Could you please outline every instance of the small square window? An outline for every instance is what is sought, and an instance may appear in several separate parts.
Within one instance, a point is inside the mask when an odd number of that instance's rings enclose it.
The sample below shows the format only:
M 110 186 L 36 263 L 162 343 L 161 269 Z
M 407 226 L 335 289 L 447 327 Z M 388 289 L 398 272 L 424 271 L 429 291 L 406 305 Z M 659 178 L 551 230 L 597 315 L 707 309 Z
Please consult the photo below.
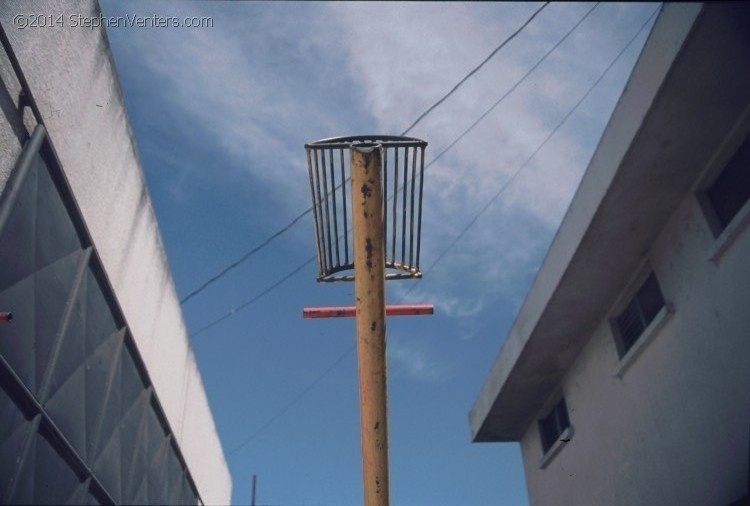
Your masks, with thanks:
M 665 304 L 663 296 L 656 278 L 652 272 L 623 311 L 614 321 L 617 332 L 615 331 L 620 357 L 624 356 L 635 343 Z
M 709 219 L 716 237 L 722 232 L 750 199 L 750 136 L 742 144 L 715 180 L 705 191 L 705 197 L 711 209 L 706 214 L 712 214 Z
M 567 408 L 563 397 L 552 409 L 549 414 L 538 422 L 540 433 L 543 451 L 546 454 L 558 440 L 565 429 L 569 428 L 570 424 Z

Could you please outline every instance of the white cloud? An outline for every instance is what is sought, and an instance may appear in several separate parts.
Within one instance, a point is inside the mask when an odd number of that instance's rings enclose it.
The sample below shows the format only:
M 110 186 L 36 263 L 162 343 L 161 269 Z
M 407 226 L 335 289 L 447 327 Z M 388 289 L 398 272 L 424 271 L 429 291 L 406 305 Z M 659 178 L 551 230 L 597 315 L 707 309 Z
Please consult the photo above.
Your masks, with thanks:
M 187 171 L 216 172 L 211 176 L 233 178 L 237 172 L 248 173 L 292 213 L 309 201 L 302 144 L 316 138 L 373 131 L 397 134 L 454 85 L 536 10 L 539 5 L 504 3 L 365 3 L 315 4 L 281 3 L 237 3 L 227 10 L 224 3 L 179 3 L 180 15 L 214 16 L 216 29 L 138 32 L 129 53 L 160 86 L 154 90 L 166 108 L 185 112 L 178 127 L 202 132 L 196 138 L 217 146 L 223 157 L 215 167 L 185 167 L 169 188 L 178 197 Z M 584 93 L 654 7 L 650 5 L 601 5 L 560 48 L 470 133 L 426 172 L 422 268 L 428 267 L 509 180 Z M 572 119 L 533 160 L 413 294 L 439 302 L 447 315 L 466 318 L 482 312 L 492 293 L 518 291 L 518 282 L 536 268 L 566 209 L 627 74 L 620 71 L 619 80 L 607 79 Z M 591 4 L 551 4 L 515 39 L 410 133 L 429 141 L 428 162 L 501 97 L 591 8 Z M 407 287 L 395 284 L 394 295 L 403 296 Z M 159 4 L 165 16 L 176 4 Z
M 414 343 L 405 344 L 397 338 L 389 338 L 387 350 L 388 354 L 388 360 L 391 365 L 393 375 L 397 376 L 402 374 L 415 381 L 431 383 L 443 383 L 450 380 L 453 374 L 450 367 L 427 348 L 421 347 Z
M 345 55 L 320 6 L 300 4 L 235 4 L 232 9 L 221 9 L 221 4 L 181 3 L 177 7 L 173 4 L 160 4 L 160 14 L 169 15 L 178 7 L 181 15 L 208 16 L 214 18 L 214 29 L 144 30 L 129 36 L 128 57 L 137 59 L 151 81 L 159 84 L 153 88 L 155 114 L 168 109 L 181 111 L 181 123 L 174 128 L 198 129 L 204 142 L 220 152 L 223 163 L 214 167 L 195 167 L 191 170 L 220 170 L 213 177 L 235 177 L 232 172 L 245 171 L 279 195 L 280 202 L 296 212 L 307 198 L 304 158 L 303 143 L 319 136 L 330 136 L 362 114 L 362 110 L 349 110 L 350 117 L 341 114 L 341 106 L 349 107 L 350 101 L 342 90 L 348 87 L 349 77 L 343 61 Z M 140 10 L 137 5 L 129 5 L 127 9 Z M 289 16 L 289 8 L 294 8 L 295 15 Z
M 600 6 L 533 74 L 466 137 L 427 171 L 425 187 L 425 219 L 422 266 L 428 266 L 509 180 L 588 89 L 645 18 L 654 6 Z M 331 8 L 344 22 L 352 72 L 381 132 L 398 133 L 477 64 L 539 6 L 524 4 L 430 4 L 418 3 L 364 4 L 333 4 Z M 623 82 L 619 82 L 588 98 L 587 110 L 596 109 L 598 115 L 584 137 L 570 127 L 577 124 L 575 116 L 557 133 L 441 263 L 439 272 L 430 273 L 409 298 L 424 296 L 442 304 L 442 309 L 452 316 L 465 317 L 482 312 L 486 295 L 501 290 L 517 290 L 517 282 L 537 266 L 570 201 Z M 453 140 L 500 97 L 591 8 L 591 4 L 551 5 L 523 32 L 416 128 L 413 135 L 429 140 L 428 161 Z M 402 297 L 407 288 L 397 287 L 393 293 Z

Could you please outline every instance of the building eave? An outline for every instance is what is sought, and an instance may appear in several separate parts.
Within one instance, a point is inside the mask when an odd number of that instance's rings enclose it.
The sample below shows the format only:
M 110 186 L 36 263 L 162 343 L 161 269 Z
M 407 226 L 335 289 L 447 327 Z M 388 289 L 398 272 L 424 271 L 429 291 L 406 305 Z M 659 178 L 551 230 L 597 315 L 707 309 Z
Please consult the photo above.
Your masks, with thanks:
M 497 359 L 469 415 L 473 441 L 518 441 L 555 389 L 650 248 L 661 230 L 750 103 L 750 44 L 738 44 L 734 41 L 748 39 L 743 30 L 750 18 L 744 8 L 740 16 L 721 5 L 666 4 L 658 18 L 554 240 Z

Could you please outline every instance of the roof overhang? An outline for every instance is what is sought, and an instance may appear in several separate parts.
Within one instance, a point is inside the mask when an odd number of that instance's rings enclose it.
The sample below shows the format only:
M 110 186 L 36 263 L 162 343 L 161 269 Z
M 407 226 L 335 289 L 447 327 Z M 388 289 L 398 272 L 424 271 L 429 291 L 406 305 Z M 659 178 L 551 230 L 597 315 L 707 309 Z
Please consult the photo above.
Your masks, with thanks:
M 657 20 L 546 257 L 469 416 L 472 437 L 475 442 L 520 440 L 604 317 L 670 217 L 750 104 L 750 10 L 738 4 L 666 4 Z

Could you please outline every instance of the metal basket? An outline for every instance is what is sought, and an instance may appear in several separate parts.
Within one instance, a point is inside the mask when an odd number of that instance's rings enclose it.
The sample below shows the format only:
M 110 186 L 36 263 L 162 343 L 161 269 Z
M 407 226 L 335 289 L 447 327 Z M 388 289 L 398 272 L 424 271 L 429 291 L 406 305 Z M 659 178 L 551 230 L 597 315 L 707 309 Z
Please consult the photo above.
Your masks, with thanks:
M 424 163 L 424 154 L 427 142 L 416 138 L 381 135 L 365 135 L 324 139 L 306 144 L 307 157 L 318 258 L 319 273 L 317 281 L 353 281 L 354 260 L 351 228 L 350 157 L 348 151 L 353 145 L 380 145 L 382 162 L 383 215 L 386 279 L 420 278 L 422 274 L 419 269 Z

